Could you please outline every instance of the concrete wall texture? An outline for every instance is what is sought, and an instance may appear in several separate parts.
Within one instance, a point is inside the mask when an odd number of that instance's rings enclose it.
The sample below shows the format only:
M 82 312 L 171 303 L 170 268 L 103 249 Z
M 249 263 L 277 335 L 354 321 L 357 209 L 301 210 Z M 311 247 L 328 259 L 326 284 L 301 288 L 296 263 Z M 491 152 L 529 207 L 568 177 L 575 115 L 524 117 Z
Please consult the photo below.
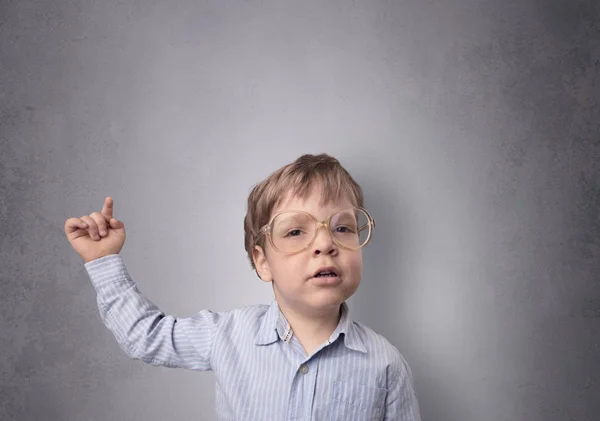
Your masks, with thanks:
M 106 195 L 115 199 L 115 216 L 125 222 L 128 236 L 122 255 L 141 291 L 168 313 L 187 317 L 203 307 L 218 311 L 271 301 L 272 291 L 253 274 L 245 257 L 242 223 L 247 195 L 255 182 L 304 153 L 328 153 L 336 156 L 364 188 L 367 207 L 379 222 L 373 241 L 366 250 L 362 285 L 349 303 L 353 317 L 388 337 L 406 357 L 414 373 L 423 421 L 552 421 L 600 419 L 600 106 L 600 3 L 594 0 L 450 1 L 173 1 L 169 2 L 58 0 L 54 1 L 2 1 L 0 9 L 0 420 L 214 420 L 214 374 L 146 366 L 125 356 L 98 317 L 94 293 L 81 262 L 64 238 L 63 221 L 99 210 Z

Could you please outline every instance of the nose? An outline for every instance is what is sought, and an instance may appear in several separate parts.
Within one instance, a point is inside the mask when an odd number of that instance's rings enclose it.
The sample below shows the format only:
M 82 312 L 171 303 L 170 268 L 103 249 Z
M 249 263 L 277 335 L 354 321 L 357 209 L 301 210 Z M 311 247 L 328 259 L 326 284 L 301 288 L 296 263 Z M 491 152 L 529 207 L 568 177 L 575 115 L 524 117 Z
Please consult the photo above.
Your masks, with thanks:
M 322 254 L 334 254 L 337 250 L 337 245 L 333 241 L 332 237 L 326 226 L 320 226 L 317 230 L 315 238 L 313 244 L 313 253 L 317 255 Z

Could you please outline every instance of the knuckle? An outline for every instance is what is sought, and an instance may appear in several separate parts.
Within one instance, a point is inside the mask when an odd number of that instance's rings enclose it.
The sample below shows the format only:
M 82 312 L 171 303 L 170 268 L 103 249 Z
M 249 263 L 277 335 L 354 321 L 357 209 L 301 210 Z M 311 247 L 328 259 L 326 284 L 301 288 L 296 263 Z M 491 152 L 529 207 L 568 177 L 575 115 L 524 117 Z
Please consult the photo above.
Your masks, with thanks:
M 86 223 L 87 223 L 90 230 L 98 229 L 97 228 L 96 222 L 93 219 L 88 217 L 89 218 L 84 219 Z
M 101 213 L 97 212 L 93 212 L 95 213 L 91 214 L 92 219 L 94 219 L 97 223 L 101 225 L 105 224 L 106 220 L 104 216 Z

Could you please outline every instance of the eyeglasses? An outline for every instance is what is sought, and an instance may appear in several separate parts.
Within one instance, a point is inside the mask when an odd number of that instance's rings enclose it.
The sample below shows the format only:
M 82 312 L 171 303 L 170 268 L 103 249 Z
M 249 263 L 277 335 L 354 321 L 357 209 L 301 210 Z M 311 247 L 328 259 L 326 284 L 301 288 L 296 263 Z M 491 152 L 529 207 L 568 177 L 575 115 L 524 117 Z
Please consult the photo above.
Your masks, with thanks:
M 314 241 L 320 228 L 325 227 L 329 233 L 334 243 L 340 247 L 352 251 L 359 250 L 370 242 L 375 225 L 375 220 L 365 209 L 356 207 L 348 207 L 333 211 L 326 220 L 320 221 L 306 212 L 294 210 L 280 212 L 273 216 L 268 224 L 260 229 L 257 241 L 263 235 L 267 235 L 274 249 L 286 253 L 297 253 L 310 247 Z

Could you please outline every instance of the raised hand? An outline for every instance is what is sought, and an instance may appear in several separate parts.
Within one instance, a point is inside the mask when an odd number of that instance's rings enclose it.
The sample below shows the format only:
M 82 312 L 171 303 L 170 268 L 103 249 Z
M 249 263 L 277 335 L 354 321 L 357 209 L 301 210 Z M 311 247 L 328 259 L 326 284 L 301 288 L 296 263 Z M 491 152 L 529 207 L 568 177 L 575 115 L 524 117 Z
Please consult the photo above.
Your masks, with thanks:
M 64 228 L 67 238 L 72 247 L 83 259 L 86 263 L 93 260 L 112 254 L 118 254 L 121 250 L 125 242 L 126 236 L 124 224 L 113 217 L 113 209 L 114 203 L 111 197 L 106 197 L 101 212 L 94 212 L 79 218 L 73 217 L 66 220 Z

